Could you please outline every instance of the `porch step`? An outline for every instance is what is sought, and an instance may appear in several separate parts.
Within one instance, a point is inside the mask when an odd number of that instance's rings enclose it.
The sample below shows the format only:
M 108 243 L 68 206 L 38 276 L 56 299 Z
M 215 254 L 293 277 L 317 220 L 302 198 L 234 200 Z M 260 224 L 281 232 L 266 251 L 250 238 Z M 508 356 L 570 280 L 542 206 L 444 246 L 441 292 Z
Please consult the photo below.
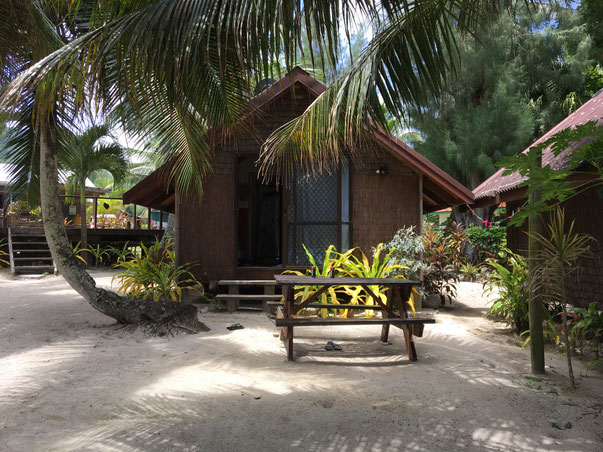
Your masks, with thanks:
M 218 299 L 223 299 L 227 300 L 229 299 L 250 300 L 271 300 L 278 301 L 282 299 L 282 295 L 262 294 L 219 294 L 215 297 Z
M 52 261 L 52 257 L 50 256 L 35 256 L 31 257 L 15 257 L 12 259 L 16 262 L 33 261 Z
M 217 284 L 224 286 L 276 286 L 276 280 L 220 280 Z
M 275 295 L 276 280 L 220 280 L 217 285 L 224 287 L 228 287 L 228 294 L 218 294 L 216 298 L 226 301 L 228 311 L 231 312 L 244 307 L 239 304 L 243 301 L 262 301 L 262 308 L 265 312 L 269 310 L 268 301 L 278 301 L 282 299 L 282 295 Z M 262 294 L 240 294 L 241 287 L 251 288 L 255 287 L 264 289 Z
M 51 253 L 44 235 L 37 233 L 26 234 L 21 231 L 14 233 L 9 227 L 8 234 L 9 251 L 11 274 L 24 273 L 40 274 L 45 273 L 54 273 L 55 268 Z

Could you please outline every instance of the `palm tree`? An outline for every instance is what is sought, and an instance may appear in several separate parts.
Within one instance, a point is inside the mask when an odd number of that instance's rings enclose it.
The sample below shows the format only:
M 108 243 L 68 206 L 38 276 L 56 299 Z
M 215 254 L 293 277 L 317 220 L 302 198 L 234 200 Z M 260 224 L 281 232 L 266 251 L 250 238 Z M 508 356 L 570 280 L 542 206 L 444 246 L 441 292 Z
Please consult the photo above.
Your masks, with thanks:
M 200 190 L 202 178 L 210 167 L 209 140 L 229 130 L 246 112 L 253 84 L 274 74 L 272 61 L 282 61 L 289 71 L 306 49 L 312 62 L 329 61 L 335 66 L 341 38 L 366 20 L 374 26 L 374 37 L 359 57 L 301 117 L 282 127 L 265 144 L 262 155 L 265 175 L 280 174 L 286 182 L 296 165 L 316 170 L 337 165 L 345 148 L 354 150 L 372 124 L 387 125 L 381 102 L 390 114 L 401 119 L 406 102 L 419 105 L 427 98 L 442 92 L 450 67 L 457 66 L 454 29 L 471 30 L 500 2 L 493 0 L 380 0 L 338 0 L 315 2 L 256 0 L 126 0 L 118 2 L 81 2 L 82 8 L 66 9 L 73 2 L 10 0 L 0 7 L 0 14 L 10 20 L 0 23 L 0 57 L 7 65 L 0 75 L 0 110 L 9 113 L 34 105 L 36 109 L 36 135 L 39 140 L 41 196 L 46 234 L 58 268 L 77 291 L 108 314 L 116 305 L 106 301 L 112 297 L 96 290 L 93 281 L 69 254 L 56 193 L 57 156 L 59 151 L 57 129 L 94 104 L 108 113 L 118 107 L 124 128 L 157 137 L 158 149 L 167 150 L 163 159 L 172 161 L 172 178 L 179 190 L 194 184 Z M 36 27 L 41 15 L 51 34 L 56 35 L 64 46 L 38 46 L 40 31 Z M 141 321 L 142 317 L 122 312 L 113 316 L 121 321 Z M 23 30 L 23 43 L 15 44 L 14 30 Z M 305 49 L 302 35 L 308 36 L 310 46 Z M 133 305 L 129 308 L 140 314 L 144 309 Z M 51 14 L 42 14 L 53 4 Z
M 86 193 L 86 181 L 94 171 L 105 170 L 111 174 L 115 183 L 121 182 L 127 173 L 129 163 L 126 150 L 116 142 L 102 142 L 108 136 L 109 130 L 108 125 L 101 126 L 93 126 L 80 133 L 73 133 L 66 131 L 65 136 L 62 141 L 63 150 L 60 155 L 60 163 L 63 169 L 69 172 L 66 185 L 66 194 L 74 194 L 79 191 L 81 220 L 80 227 L 81 235 L 80 239 L 82 249 L 88 249 L 87 234 Z

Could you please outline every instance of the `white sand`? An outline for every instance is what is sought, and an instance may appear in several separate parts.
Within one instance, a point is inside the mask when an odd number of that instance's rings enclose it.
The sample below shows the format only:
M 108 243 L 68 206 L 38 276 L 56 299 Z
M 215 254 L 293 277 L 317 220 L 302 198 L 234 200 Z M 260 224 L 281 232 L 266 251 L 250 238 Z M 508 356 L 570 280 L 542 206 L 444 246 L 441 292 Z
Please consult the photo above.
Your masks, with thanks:
M 419 362 L 408 362 L 400 330 L 392 329 L 391 346 L 381 346 L 378 327 L 297 328 L 296 363 L 287 362 L 272 322 L 262 313 L 202 313 L 201 318 L 212 330 L 207 333 L 169 338 L 146 338 L 141 334 L 116 330 L 112 320 L 91 309 L 59 276 L 35 280 L 11 280 L 4 272 L 0 277 L 0 450 L 191 451 L 261 451 L 302 450 L 306 451 L 489 450 L 603 451 L 602 399 L 603 377 L 594 371 L 579 379 L 580 389 L 569 393 L 563 356 L 547 354 L 548 374 L 541 380 L 530 379 L 528 351 L 515 346 L 504 325 L 481 318 L 484 308 L 479 284 L 462 283 L 459 303 L 454 310 L 437 313 L 437 325 L 426 325 L 426 335 L 416 340 Z M 322 347 L 330 339 L 343 346 L 344 352 L 326 352 Z M 230 332 L 224 328 L 239 321 L 246 329 Z M 571 423 L 571 429 L 558 430 L 550 422 Z M 107 273 L 95 274 L 102 285 L 111 283 Z

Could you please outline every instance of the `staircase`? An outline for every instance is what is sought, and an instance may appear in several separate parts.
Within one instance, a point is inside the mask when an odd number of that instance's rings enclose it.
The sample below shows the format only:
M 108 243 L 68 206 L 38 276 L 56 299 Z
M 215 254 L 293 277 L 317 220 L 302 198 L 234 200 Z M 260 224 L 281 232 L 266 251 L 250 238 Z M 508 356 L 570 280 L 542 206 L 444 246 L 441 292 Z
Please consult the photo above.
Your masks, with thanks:
M 55 268 L 54 263 L 43 231 L 39 230 L 28 231 L 24 230 L 12 230 L 8 228 L 8 238 L 11 274 L 32 274 L 55 273 Z

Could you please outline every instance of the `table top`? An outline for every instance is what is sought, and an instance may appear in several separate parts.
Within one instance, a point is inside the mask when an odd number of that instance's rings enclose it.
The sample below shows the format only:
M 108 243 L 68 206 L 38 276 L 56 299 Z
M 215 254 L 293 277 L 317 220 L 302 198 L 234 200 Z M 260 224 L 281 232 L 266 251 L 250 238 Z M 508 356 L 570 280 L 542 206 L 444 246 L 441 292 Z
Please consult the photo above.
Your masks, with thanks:
M 318 277 L 291 275 L 275 275 L 274 277 L 277 284 L 282 285 L 288 285 L 311 286 L 315 285 L 326 286 L 339 286 L 343 285 L 347 286 L 370 285 L 393 286 L 419 286 L 422 284 L 418 281 L 408 280 L 396 278 L 367 278 L 345 277 L 335 277 L 333 278 L 316 276 Z

